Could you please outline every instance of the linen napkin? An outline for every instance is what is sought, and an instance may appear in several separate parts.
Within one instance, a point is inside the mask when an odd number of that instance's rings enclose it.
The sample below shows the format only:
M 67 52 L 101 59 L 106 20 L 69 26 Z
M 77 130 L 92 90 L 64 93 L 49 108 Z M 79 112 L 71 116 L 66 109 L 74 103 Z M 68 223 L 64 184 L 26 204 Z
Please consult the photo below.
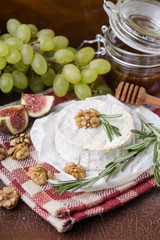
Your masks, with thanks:
M 49 183 L 42 186 L 39 186 L 32 181 L 26 174 L 30 166 L 36 165 L 39 161 L 37 152 L 32 143 L 29 148 L 30 154 L 28 158 L 24 160 L 14 160 L 10 157 L 0 162 L 0 179 L 7 185 L 13 186 L 19 194 L 22 200 L 38 214 L 56 228 L 60 232 L 65 232 L 72 228 L 73 224 L 85 218 L 106 212 L 121 205 L 130 200 L 148 191 L 156 186 L 156 183 L 153 176 L 153 169 L 148 170 L 135 179 L 127 183 L 120 186 L 108 189 L 91 192 L 80 192 L 76 193 L 66 192 L 60 196 L 59 193 L 54 194 L 54 190 Z M 4 133 L 0 132 L 0 143 L 6 151 L 10 148 L 9 139 L 9 135 Z M 47 169 L 54 173 L 58 172 L 55 168 L 47 163 L 44 163 Z M 59 98 L 55 97 L 55 105 L 69 99 L 66 98 Z M 160 116 L 160 108 L 152 107 L 151 110 L 159 116 Z M 33 123 L 32 119 L 26 132 L 29 135 Z M 52 94 L 52 92 L 48 91 L 43 94 Z

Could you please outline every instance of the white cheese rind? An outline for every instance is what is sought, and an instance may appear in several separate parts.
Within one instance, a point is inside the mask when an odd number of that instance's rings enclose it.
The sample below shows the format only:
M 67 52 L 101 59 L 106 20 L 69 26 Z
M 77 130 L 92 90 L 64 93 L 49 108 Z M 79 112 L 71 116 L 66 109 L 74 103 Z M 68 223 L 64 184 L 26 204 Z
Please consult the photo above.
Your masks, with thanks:
M 71 104 L 62 109 L 58 116 L 56 120 L 55 135 L 55 144 L 56 150 L 60 155 L 66 162 L 74 162 L 79 165 L 83 166 L 87 170 L 100 170 L 104 169 L 105 165 L 121 153 L 120 147 L 131 143 L 132 138 L 132 134 L 130 130 L 134 128 L 133 120 L 131 115 L 121 106 L 113 103 L 113 102 L 95 99 L 89 99 L 82 101 L 78 101 Z M 107 119 L 110 123 L 118 127 L 122 135 L 123 136 L 116 137 L 114 134 L 111 142 L 109 141 L 105 132 L 101 124 L 98 128 L 88 128 L 86 129 L 82 128 L 78 128 L 74 119 L 74 116 L 78 113 L 80 109 L 84 109 L 94 108 L 98 110 L 101 114 L 106 114 L 108 115 L 121 113 L 123 116 L 118 118 L 112 119 Z

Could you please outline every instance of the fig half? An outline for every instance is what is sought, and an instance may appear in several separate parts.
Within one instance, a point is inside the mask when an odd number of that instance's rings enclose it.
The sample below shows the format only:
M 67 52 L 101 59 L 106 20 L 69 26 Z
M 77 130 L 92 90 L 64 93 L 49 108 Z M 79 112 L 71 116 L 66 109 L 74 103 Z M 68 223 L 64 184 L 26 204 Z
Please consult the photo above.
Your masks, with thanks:
M 28 114 L 24 106 L 22 105 L 12 105 L 0 109 L 0 131 L 11 133 L 16 135 L 17 134 L 22 132 L 27 128 L 29 120 Z
M 51 109 L 53 105 L 54 100 L 54 96 L 45 95 L 27 94 L 23 94 L 22 92 L 21 103 L 23 105 L 25 105 L 25 107 L 27 110 L 30 117 L 35 118 L 41 117 L 48 113 Z

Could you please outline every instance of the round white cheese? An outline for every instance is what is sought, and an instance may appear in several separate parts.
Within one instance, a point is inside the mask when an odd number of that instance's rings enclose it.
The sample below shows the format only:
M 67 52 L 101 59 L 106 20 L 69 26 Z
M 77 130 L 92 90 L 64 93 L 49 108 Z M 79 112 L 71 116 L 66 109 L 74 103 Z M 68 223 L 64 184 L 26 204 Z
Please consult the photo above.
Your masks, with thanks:
M 73 162 L 84 167 L 87 170 L 100 170 L 104 169 L 105 165 L 112 160 L 117 156 L 121 154 L 121 146 L 123 146 L 131 143 L 132 138 L 132 134 L 130 130 L 134 128 L 133 120 L 131 114 L 126 111 L 122 106 L 109 101 L 94 99 L 93 98 L 81 101 L 77 101 L 63 108 L 58 115 L 56 120 L 55 135 L 55 144 L 56 150 L 60 155 L 66 162 Z M 96 128 L 78 128 L 75 121 L 74 116 L 81 110 L 88 110 L 89 108 L 93 108 L 97 110 L 102 114 L 110 115 L 113 114 L 122 114 L 122 116 L 117 118 L 108 118 L 109 123 L 119 128 L 121 136 L 112 135 L 112 142 L 109 141 L 102 125 L 101 124 Z

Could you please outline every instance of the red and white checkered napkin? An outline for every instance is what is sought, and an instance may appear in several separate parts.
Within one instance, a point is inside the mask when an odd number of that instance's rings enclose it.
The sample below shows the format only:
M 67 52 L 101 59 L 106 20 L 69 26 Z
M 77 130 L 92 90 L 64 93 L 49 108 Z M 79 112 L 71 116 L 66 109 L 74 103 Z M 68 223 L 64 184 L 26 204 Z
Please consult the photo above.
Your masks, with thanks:
M 33 182 L 30 178 L 27 177 L 26 172 L 30 166 L 36 165 L 38 161 L 38 156 L 35 150 L 33 144 L 30 147 L 30 156 L 25 160 L 14 160 L 10 157 L 0 162 L 0 177 L 5 184 L 13 186 L 18 192 L 23 201 L 29 206 L 43 218 L 55 227 L 59 232 L 63 232 L 68 230 L 72 227 L 74 223 L 82 219 L 106 212 L 116 207 L 121 205 L 130 200 L 140 195 L 156 186 L 156 184 L 152 174 L 152 170 L 144 173 L 136 179 L 124 185 L 115 188 L 85 193 L 81 192 L 79 193 L 75 193 L 65 192 L 61 197 L 58 193 L 54 194 L 50 184 L 47 184 L 43 186 L 39 186 Z M 9 135 L 0 132 L 0 142 L 6 150 L 10 148 L 9 139 Z M 54 173 L 58 171 L 55 168 L 46 163 L 43 164 Z M 160 108 L 151 109 L 160 116 Z M 62 102 L 62 99 L 56 98 L 56 103 Z M 28 134 L 31 127 L 32 123 L 31 122 L 28 130 Z

